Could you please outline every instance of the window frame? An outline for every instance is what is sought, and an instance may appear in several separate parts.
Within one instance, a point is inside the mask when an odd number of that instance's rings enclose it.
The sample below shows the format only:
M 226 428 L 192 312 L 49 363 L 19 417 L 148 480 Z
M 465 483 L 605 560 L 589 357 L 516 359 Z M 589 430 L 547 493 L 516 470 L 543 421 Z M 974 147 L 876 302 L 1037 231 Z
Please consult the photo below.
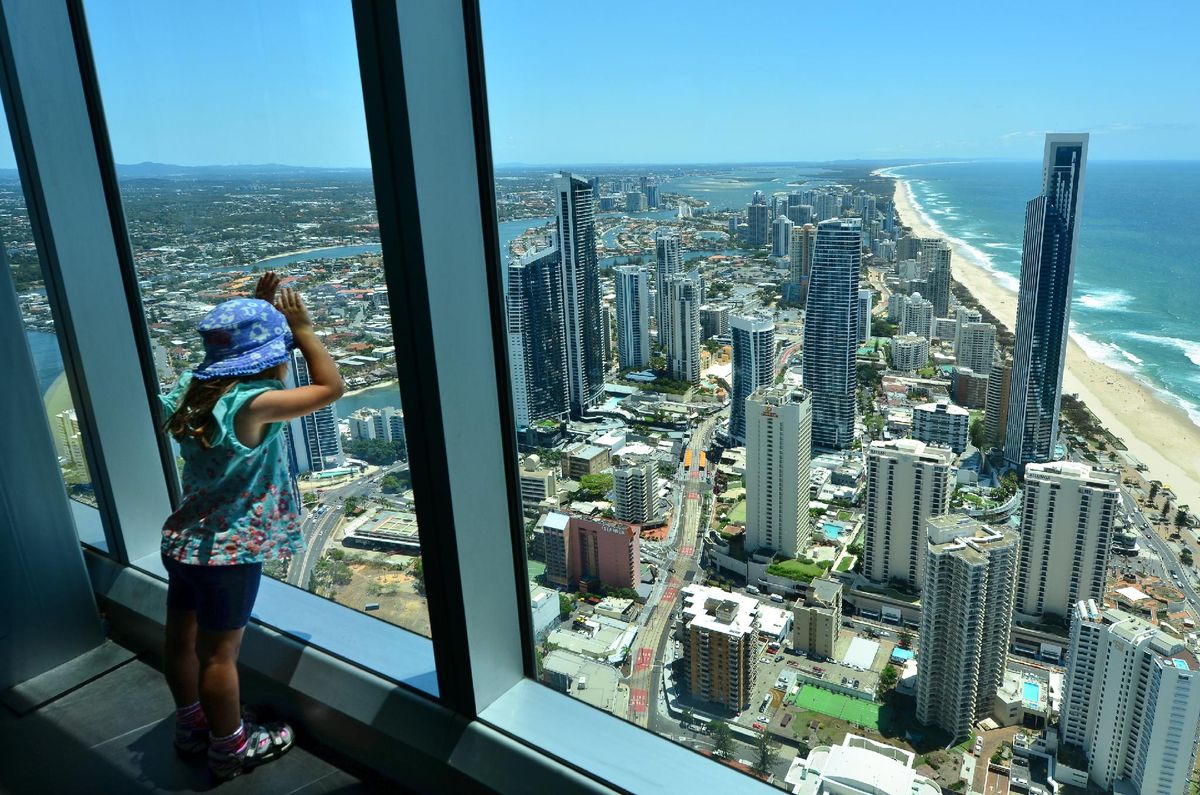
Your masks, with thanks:
M 394 338 L 412 366 L 397 371 L 407 413 L 421 419 L 408 428 L 415 498 L 433 638 L 429 644 L 436 664 L 437 702 L 415 687 L 361 667 L 353 657 L 274 630 L 270 616 L 251 625 L 243 659 L 247 666 L 389 738 L 397 752 L 415 748 L 452 772 L 509 792 L 551 779 L 578 791 L 755 790 L 764 785 L 725 766 L 704 763 L 689 749 L 536 683 L 513 411 L 507 366 L 501 260 L 494 193 L 479 8 L 475 0 L 441 3 L 353 0 L 352 6 Z M 159 527 L 178 497 L 173 458 L 159 428 L 158 387 L 81 1 L 0 0 L 0 53 L 6 68 L 15 147 L 69 373 L 113 558 L 86 554 L 94 588 L 115 622 L 160 628 L 164 613 L 162 580 L 146 574 L 157 570 Z M 145 388 L 141 399 L 129 400 L 130 383 Z M 404 655 L 428 653 L 416 641 Z M 383 770 L 398 763 L 375 759 Z

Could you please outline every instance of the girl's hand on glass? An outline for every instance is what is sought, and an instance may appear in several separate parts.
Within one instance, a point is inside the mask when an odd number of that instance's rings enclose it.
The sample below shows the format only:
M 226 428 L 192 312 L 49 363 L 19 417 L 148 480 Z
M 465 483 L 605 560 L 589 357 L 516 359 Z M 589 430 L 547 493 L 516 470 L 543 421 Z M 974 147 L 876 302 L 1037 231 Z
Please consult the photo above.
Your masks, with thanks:
M 284 315 L 293 332 L 300 328 L 306 328 L 311 327 L 311 318 L 299 294 L 293 288 L 285 288 L 280 291 L 275 303 L 276 308 Z
M 273 271 L 268 271 L 259 279 L 256 285 L 254 297 L 268 302 L 274 304 L 277 290 L 281 280 L 277 273 Z

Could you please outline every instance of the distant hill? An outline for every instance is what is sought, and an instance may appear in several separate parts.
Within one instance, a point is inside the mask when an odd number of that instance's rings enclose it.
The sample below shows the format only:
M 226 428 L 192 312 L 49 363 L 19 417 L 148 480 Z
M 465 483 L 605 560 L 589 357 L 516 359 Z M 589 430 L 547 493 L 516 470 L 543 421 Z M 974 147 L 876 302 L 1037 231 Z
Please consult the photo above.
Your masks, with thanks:
M 240 177 L 263 176 L 334 174 L 368 174 L 369 168 L 340 168 L 308 167 L 277 164 L 221 165 L 189 166 L 151 162 L 143 162 L 134 164 L 117 164 L 118 177 L 125 179 L 153 179 L 191 177 L 221 177 L 236 176 Z

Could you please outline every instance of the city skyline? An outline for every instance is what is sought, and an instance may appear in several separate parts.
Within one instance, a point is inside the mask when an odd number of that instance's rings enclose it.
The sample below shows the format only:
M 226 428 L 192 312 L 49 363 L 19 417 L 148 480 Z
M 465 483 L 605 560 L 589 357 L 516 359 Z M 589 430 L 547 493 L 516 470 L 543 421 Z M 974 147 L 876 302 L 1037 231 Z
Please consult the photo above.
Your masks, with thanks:
M 891 72 L 893 43 L 912 35 L 939 35 L 940 48 L 907 50 L 903 72 L 893 79 L 861 80 L 860 96 L 841 125 L 800 124 L 839 104 L 840 90 L 819 80 L 796 80 L 795 102 L 780 102 L 774 81 L 742 81 L 745 66 L 789 45 L 796 25 L 755 26 L 708 3 L 689 7 L 686 15 L 672 7 L 620 9 L 621 2 L 591 9 L 534 4 L 544 12 L 515 14 L 499 4 L 486 3 L 482 15 L 494 160 L 498 165 L 707 164 L 1009 158 L 1052 129 L 1093 131 L 1092 159 L 1200 160 L 1200 103 L 1193 87 L 1165 87 L 1158 76 L 1188 69 L 1187 24 L 1150 28 L 1153 12 L 1131 20 L 1127 14 L 1092 14 L 1076 21 L 1084 34 L 1062 41 L 1051 28 L 1028 28 L 1020 11 L 926 7 L 884 17 L 845 10 L 845 16 L 794 20 L 826 35 L 807 36 L 810 64 L 841 52 L 845 33 L 874 46 L 857 49 L 858 74 Z M 121 163 L 171 163 L 185 166 L 283 164 L 299 167 L 370 167 L 351 11 L 348 6 L 264 1 L 249 7 L 225 1 L 198 7 L 145 3 L 85 4 L 115 159 Z M 1032 93 L 1041 53 L 1052 43 L 1077 90 L 1067 97 L 1050 90 Z M 553 35 L 566 25 L 610 45 L 603 63 L 560 56 L 573 38 Z M 562 134 L 572 116 L 559 110 L 560 97 L 575 96 L 581 84 L 594 96 L 591 124 Z M 656 40 L 654 58 L 625 57 L 635 46 L 623 29 L 632 17 L 648 28 L 676 32 Z M 800 131 L 785 138 L 762 134 L 764 101 L 782 114 L 774 123 Z M 628 118 L 653 115 L 663 127 L 653 136 L 628 135 Z M 712 102 L 726 104 L 728 125 L 718 136 L 708 133 Z M 719 26 L 722 44 L 696 60 L 694 44 Z M 1095 59 L 1096 43 L 1120 45 L 1121 59 Z M 886 131 L 877 123 L 879 108 L 902 109 L 907 101 L 913 113 L 891 113 Z M 661 115 L 659 105 L 667 90 L 680 97 L 674 113 Z M 531 96 L 548 105 L 543 113 L 528 113 Z M 14 167 L 11 151 L 0 151 L 0 168 Z M 963 34 L 970 29 L 988 30 L 989 36 Z M 1189 10 L 1171 7 L 1173 19 Z

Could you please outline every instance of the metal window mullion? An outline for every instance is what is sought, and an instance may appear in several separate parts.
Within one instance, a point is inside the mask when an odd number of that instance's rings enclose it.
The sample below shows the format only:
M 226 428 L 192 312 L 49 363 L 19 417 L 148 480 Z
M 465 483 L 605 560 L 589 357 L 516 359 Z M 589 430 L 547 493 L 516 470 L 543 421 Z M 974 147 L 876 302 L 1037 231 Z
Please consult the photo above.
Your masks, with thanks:
M 144 465 L 161 457 L 148 400 L 131 400 L 146 380 L 114 238 L 114 231 L 76 49 L 72 22 L 66 4 L 0 0 L 0 56 L 4 61 L 7 109 L 17 162 L 26 197 L 33 235 L 37 246 L 91 474 L 111 549 L 122 562 L 144 558 L 156 553 L 162 520 L 172 506 L 161 467 Z
M 356 2 L 353 6 L 384 259 L 402 398 L 405 406 L 412 473 L 440 694 L 452 708 L 470 719 L 524 677 L 529 659 L 520 591 L 528 588 L 526 578 L 518 576 L 514 543 L 522 531 L 514 503 L 515 459 L 506 438 L 512 429 L 498 325 L 495 256 L 483 234 L 479 150 L 489 143 L 477 141 L 477 91 L 472 90 L 463 8 L 453 3 Z

